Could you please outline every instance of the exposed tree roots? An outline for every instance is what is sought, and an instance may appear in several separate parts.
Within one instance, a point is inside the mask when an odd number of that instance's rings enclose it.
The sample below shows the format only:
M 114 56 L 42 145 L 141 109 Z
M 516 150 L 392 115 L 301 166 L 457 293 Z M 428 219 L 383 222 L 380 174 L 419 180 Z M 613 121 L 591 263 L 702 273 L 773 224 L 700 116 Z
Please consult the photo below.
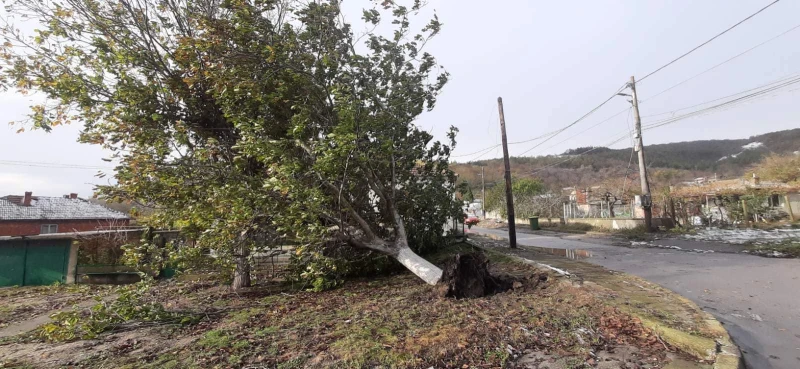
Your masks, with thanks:
M 539 283 L 548 280 L 545 274 L 528 276 L 521 278 L 508 275 L 492 275 L 489 271 L 489 261 L 486 255 L 480 252 L 465 254 L 458 254 L 447 260 L 443 267 L 443 273 L 440 283 L 440 294 L 445 297 L 466 298 L 473 298 L 486 296 L 507 291 L 512 289 L 536 287 Z

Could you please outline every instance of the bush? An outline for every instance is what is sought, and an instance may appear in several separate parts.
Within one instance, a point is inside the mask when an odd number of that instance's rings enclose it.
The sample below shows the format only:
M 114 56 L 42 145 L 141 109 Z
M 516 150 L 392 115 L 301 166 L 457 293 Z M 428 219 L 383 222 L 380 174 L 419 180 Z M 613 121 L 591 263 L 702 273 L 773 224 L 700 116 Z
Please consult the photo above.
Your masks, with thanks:
M 642 241 L 648 239 L 648 233 L 646 226 L 642 225 L 629 229 L 619 229 L 613 231 L 614 235 L 622 237 L 631 240 L 637 240 Z
M 296 252 L 292 255 L 288 269 L 288 279 L 292 282 L 301 284 L 302 288 L 317 292 L 323 291 L 337 287 L 347 278 L 375 276 L 399 271 L 404 268 L 389 256 L 370 251 L 356 249 L 345 245 L 326 245 L 320 246 L 304 245 L 296 247 Z

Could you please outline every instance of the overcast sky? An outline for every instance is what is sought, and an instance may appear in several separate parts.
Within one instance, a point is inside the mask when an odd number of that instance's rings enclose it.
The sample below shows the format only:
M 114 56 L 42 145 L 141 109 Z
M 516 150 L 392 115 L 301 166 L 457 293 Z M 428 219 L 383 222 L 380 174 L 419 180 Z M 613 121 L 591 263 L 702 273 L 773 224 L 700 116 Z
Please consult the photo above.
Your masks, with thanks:
M 520 0 L 496 2 L 455 0 L 432 0 L 426 11 L 435 10 L 444 25 L 442 32 L 427 48 L 452 75 L 434 111 L 420 117 L 418 124 L 441 140 L 450 125 L 460 128 L 455 155 L 466 154 L 500 143 L 496 98 L 503 98 L 509 141 L 521 141 L 558 129 L 576 120 L 610 96 L 633 75 L 642 77 L 770 3 L 766 0 L 646 1 L 538 1 Z M 50 133 L 34 132 L 14 133 L 18 127 L 0 126 L 0 195 L 32 191 L 36 194 L 57 196 L 76 191 L 83 197 L 91 196 L 93 185 L 109 181 L 95 177 L 96 169 L 38 167 L 33 164 L 11 165 L 8 160 L 105 167 L 110 165 L 100 159 L 108 154 L 97 147 L 76 143 L 80 126 L 58 127 Z M 643 123 L 664 117 L 646 118 L 650 115 L 671 111 L 743 91 L 800 71 L 800 29 L 789 33 L 641 105 Z M 719 112 L 644 132 L 645 144 L 707 139 L 741 138 L 772 131 L 797 128 L 800 121 L 800 91 L 789 91 Z M 638 85 L 640 101 L 800 24 L 800 2 L 785 0 Z M 625 97 L 618 97 L 586 120 L 525 155 L 555 154 L 577 146 L 603 145 L 624 134 L 629 123 L 627 113 L 580 134 L 585 129 L 629 107 Z M 5 121 L 20 120 L 33 99 L 8 92 L 0 95 L 0 115 Z M 367 1 L 345 0 L 345 9 L 356 19 L 355 11 L 367 5 Z M 520 155 L 540 141 L 510 146 L 511 155 Z M 479 159 L 501 156 L 500 148 L 488 152 Z M 629 147 L 629 141 L 624 140 L 613 147 Z M 480 157 L 475 155 L 455 158 L 464 161 Z

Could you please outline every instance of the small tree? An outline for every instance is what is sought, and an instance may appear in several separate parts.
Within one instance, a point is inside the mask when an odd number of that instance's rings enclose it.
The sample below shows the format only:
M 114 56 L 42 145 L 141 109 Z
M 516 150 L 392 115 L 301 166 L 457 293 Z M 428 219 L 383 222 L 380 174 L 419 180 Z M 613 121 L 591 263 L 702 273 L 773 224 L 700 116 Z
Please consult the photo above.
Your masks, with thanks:
M 536 215 L 541 211 L 541 201 L 538 197 L 546 191 L 541 181 L 537 179 L 522 178 L 512 180 L 512 191 L 514 198 L 514 204 L 515 216 L 524 218 Z M 487 210 L 498 211 L 503 218 L 507 216 L 505 187 L 501 184 L 493 186 L 487 194 Z
M 757 173 L 762 179 L 766 180 L 777 181 L 785 183 L 796 183 L 800 182 L 800 155 L 794 154 L 783 155 L 775 154 L 770 154 L 752 168 L 751 172 Z
M 471 203 L 475 200 L 473 192 L 469 182 L 465 181 L 463 181 L 459 184 L 458 189 L 459 194 L 460 192 L 461 198 L 462 200 Z

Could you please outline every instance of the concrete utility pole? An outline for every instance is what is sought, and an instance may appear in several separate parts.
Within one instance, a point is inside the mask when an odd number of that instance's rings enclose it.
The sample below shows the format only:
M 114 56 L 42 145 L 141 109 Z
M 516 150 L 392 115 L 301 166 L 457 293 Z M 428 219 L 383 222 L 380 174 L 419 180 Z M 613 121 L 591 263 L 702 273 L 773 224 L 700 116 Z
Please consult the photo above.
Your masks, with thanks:
M 511 248 L 516 248 L 515 216 L 514 213 L 512 187 L 511 173 L 508 149 L 503 107 L 502 98 L 498 96 L 498 107 L 501 130 L 503 151 L 504 157 L 505 177 L 507 209 L 509 228 L 509 239 Z
M 484 166 L 481 166 L 482 189 L 482 202 L 481 206 L 482 210 L 482 215 L 484 219 L 486 218 L 486 214 L 485 207 L 486 206 L 485 201 L 485 179 Z
M 638 154 L 639 172 L 641 184 L 641 201 L 644 212 L 645 224 L 648 232 L 652 231 L 652 209 L 651 194 L 647 174 L 644 149 L 641 126 L 641 122 L 638 104 L 638 100 L 634 76 L 631 76 L 631 80 L 629 86 L 632 92 L 632 101 L 634 112 L 636 136 L 636 147 Z

